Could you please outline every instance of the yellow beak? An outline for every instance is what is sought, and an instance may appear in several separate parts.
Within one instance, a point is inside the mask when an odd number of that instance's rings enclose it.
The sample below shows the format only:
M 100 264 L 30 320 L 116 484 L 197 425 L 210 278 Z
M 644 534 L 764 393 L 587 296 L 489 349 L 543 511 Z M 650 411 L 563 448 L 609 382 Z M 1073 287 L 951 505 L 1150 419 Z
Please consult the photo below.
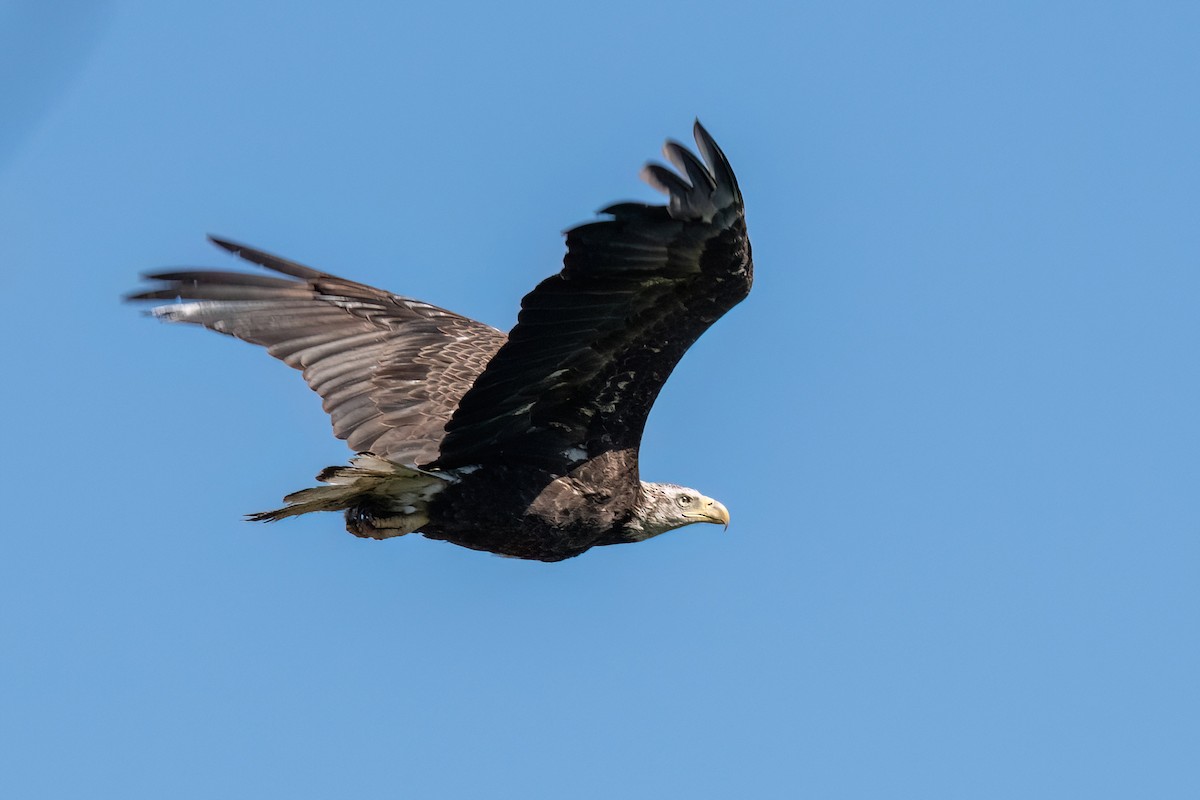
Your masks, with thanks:
M 722 524 L 727 531 L 730 521 L 730 516 L 726 507 L 720 502 L 704 496 L 701 500 L 701 510 L 684 516 L 693 517 L 698 521 L 716 523 Z

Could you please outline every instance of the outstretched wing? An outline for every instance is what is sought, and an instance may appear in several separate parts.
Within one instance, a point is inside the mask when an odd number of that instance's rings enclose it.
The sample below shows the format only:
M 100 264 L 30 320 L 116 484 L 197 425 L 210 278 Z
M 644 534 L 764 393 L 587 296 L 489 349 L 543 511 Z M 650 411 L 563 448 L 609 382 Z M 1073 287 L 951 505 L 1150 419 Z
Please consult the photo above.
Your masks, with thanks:
M 748 294 L 752 280 L 752 263 L 741 195 L 729 162 L 698 121 L 693 130 L 703 162 L 681 145 L 668 141 L 663 152 L 680 174 L 651 163 L 641 173 L 647 182 L 670 196 L 666 207 L 624 202 L 602 210 L 612 218 L 570 229 L 563 271 L 541 283 L 523 299 L 520 316 L 507 341 L 461 401 L 446 430 L 437 465 L 451 467 L 504 459 L 563 469 L 607 451 L 637 447 L 652 404 L 681 356 L 710 325 Z
M 182 298 L 185 302 L 155 307 L 152 313 L 167 321 L 193 323 L 268 348 L 269 354 L 302 371 L 308 385 L 322 397 L 324 408 L 332 418 L 335 435 L 347 441 L 352 450 L 371 452 L 402 464 L 424 464 L 434 460 L 447 423 L 461 398 L 506 339 L 501 331 L 437 307 L 350 281 L 244 246 L 215 238 L 211 241 L 249 261 L 290 277 L 215 271 L 177 271 L 147 275 L 160 285 L 128 297 L 134 301 Z

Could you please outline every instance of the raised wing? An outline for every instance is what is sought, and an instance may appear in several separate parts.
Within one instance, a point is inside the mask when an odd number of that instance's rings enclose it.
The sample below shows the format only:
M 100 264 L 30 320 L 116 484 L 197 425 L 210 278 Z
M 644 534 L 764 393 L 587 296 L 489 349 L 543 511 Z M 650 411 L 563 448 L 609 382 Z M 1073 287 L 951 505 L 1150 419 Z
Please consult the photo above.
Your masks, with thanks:
M 354 451 L 369 451 L 399 463 L 421 465 L 434 460 L 447 423 L 461 398 L 505 340 L 503 332 L 443 309 L 350 281 L 244 246 L 215 238 L 211 241 L 249 261 L 290 277 L 202 270 L 159 273 L 146 276 L 160 285 L 129 297 L 137 301 L 181 298 L 185 302 L 154 307 L 153 314 L 168 321 L 193 323 L 267 348 L 271 355 L 302 371 L 307 384 L 322 397 L 324 408 L 332 418 L 335 435 L 345 440 Z
M 602 210 L 612 218 L 570 229 L 563 271 L 541 283 L 523 299 L 521 314 L 507 341 L 461 401 L 450 422 L 436 463 L 444 468 L 498 460 L 517 460 L 561 471 L 605 451 L 638 447 L 651 405 L 683 353 L 714 322 L 749 293 L 752 280 L 752 263 L 741 195 L 729 162 L 698 121 L 693 131 L 703 162 L 681 145 L 668 141 L 663 152 L 680 174 L 651 163 L 641 173 L 647 182 L 670 196 L 667 207 L 625 202 Z

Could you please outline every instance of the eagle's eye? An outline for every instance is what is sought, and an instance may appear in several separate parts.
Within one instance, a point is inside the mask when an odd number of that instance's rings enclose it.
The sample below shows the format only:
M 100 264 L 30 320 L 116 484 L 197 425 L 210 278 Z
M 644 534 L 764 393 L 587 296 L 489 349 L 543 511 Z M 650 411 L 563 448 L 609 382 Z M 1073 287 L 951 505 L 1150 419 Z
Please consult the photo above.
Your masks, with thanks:
M 693 501 L 692 497 L 688 495 L 682 495 L 678 497 L 677 502 L 681 507 L 685 507 L 691 504 Z

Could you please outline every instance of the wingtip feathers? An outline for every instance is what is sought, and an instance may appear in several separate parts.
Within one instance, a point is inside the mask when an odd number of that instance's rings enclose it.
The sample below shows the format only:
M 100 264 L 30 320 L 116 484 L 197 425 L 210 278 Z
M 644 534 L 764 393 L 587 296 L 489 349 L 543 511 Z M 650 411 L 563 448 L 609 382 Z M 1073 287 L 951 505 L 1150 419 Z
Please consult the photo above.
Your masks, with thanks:
M 669 195 L 669 207 L 673 216 L 679 214 L 708 219 L 719 209 L 733 203 L 740 203 L 740 193 L 730 164 L 713 138 L 696 117 L 693 127 L 694 138 L 703 161 L 682 144 L 669 139 L 664 143 L 663 154 L 679 173 L 674 172 L 658 164 L 649 163 L 640 171 L 641 178 L 655 189 Z

